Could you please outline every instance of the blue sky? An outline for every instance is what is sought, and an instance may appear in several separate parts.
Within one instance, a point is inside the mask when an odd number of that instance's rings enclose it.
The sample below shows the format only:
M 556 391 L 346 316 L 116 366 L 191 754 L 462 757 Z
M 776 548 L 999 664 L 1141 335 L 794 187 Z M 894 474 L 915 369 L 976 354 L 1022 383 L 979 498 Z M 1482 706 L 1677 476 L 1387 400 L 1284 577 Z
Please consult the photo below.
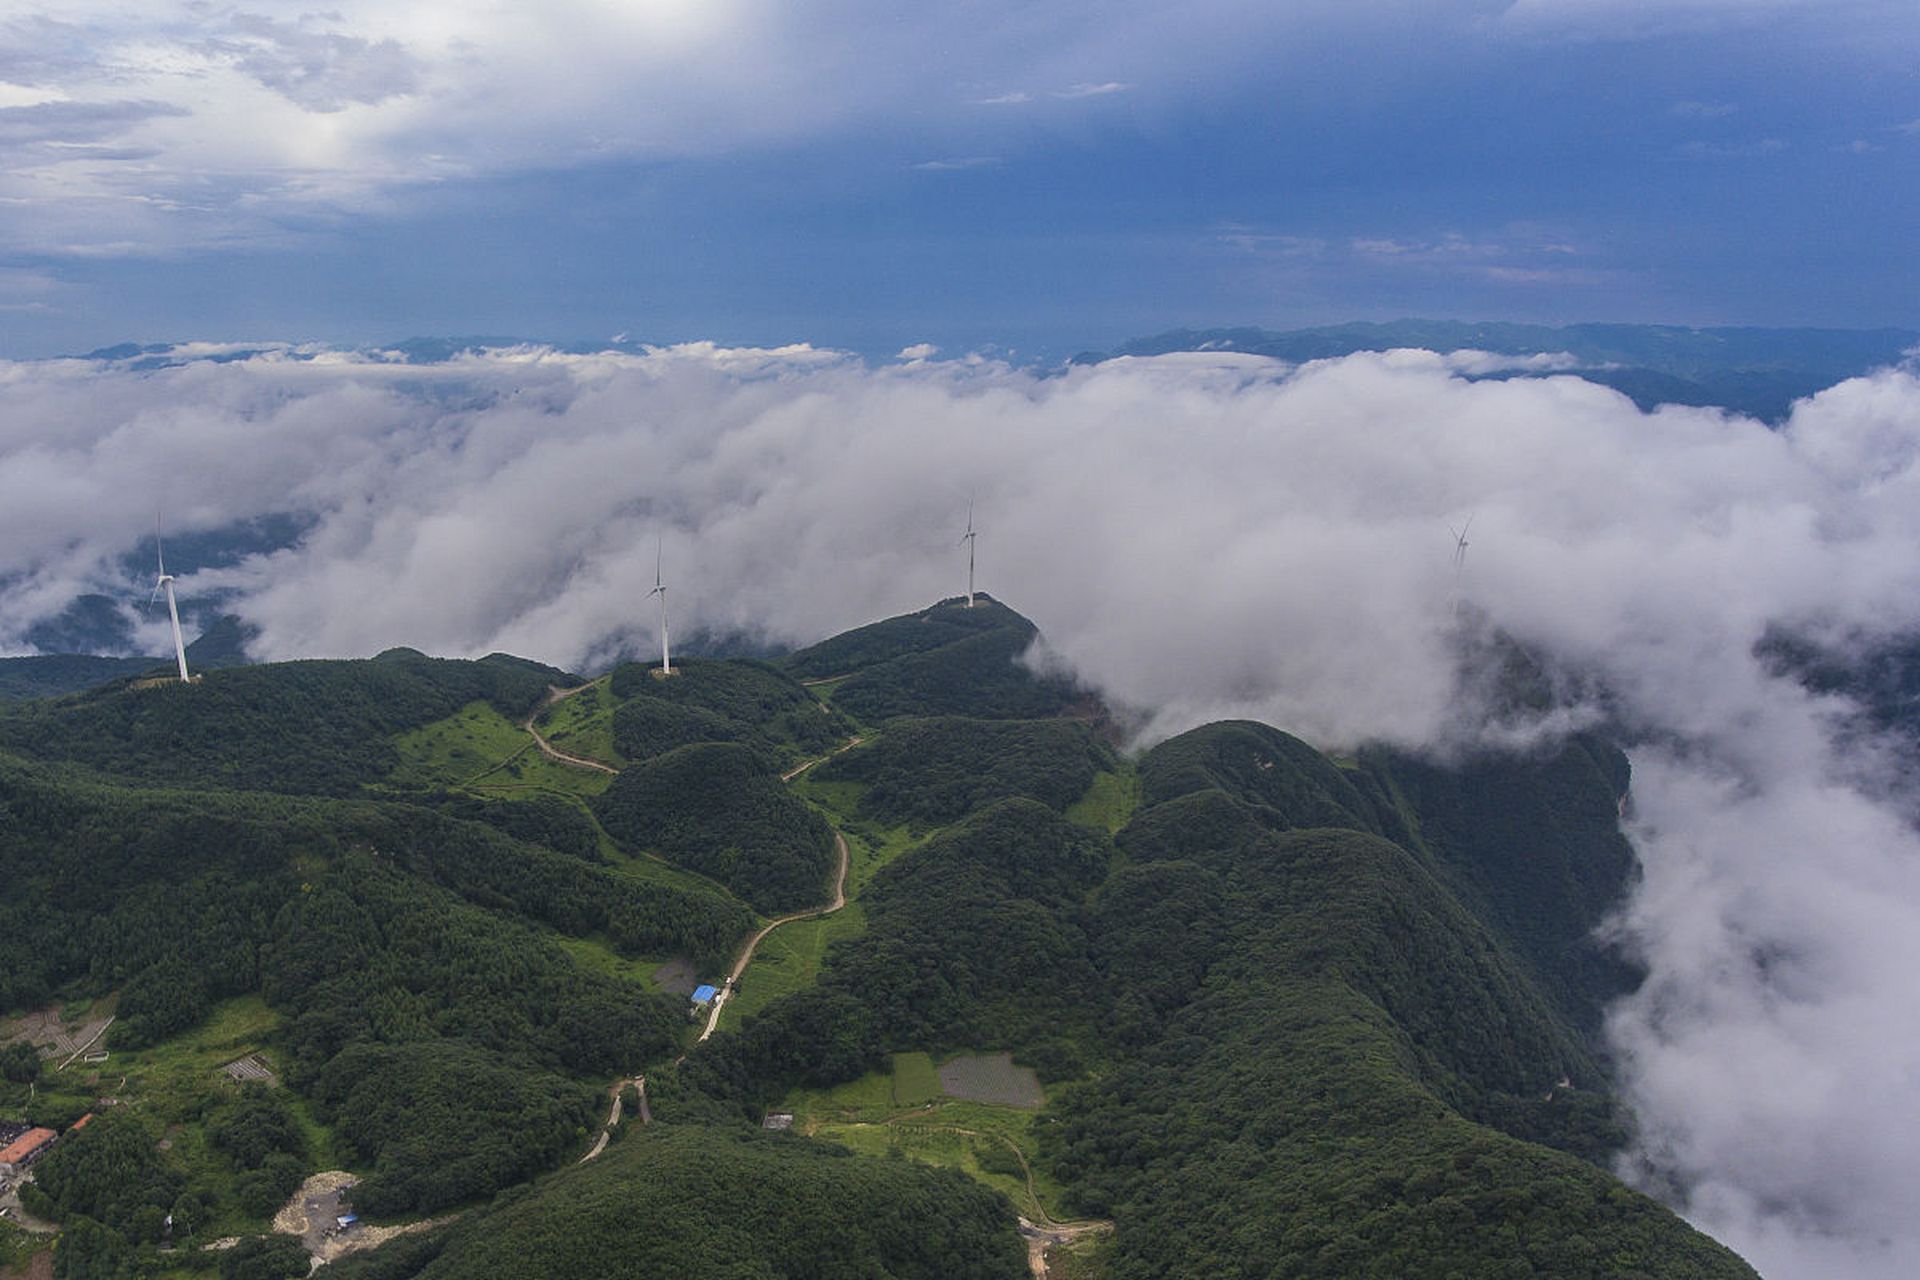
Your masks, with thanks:
M 1181 324 L 1298 324 L 1392 316 L 1868 326 L 1920 324 L 1920 258 L 1910 245 L 1920 194 L 1920 8 L 1874 0 L 1565 0 L 1298 3 L 973 0 L 918 12 L 873 0 L 565 0 L 542 4 L 305 5 L 26 0 L 0 24 L 0 354 L 34 357 L 129 340 L 273 338 L 365 343 L 422 333 L 828 344 L 881 355 L 915 342 L 1052 357 Z

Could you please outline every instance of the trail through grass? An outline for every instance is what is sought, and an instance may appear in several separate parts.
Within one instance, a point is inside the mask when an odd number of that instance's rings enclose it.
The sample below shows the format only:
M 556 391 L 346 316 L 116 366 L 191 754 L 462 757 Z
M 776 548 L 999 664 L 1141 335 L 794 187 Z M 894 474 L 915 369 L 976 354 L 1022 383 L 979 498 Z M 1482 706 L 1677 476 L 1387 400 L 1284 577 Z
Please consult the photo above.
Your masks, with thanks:
M 489 797 L 509 799 L 539 793 L 567 796 L 596 795 L 610 783 L 612 776 L 547 759 L 520 726 L 483 701 L 475 701 L 454 715 L 395 737 L 393 742 L 402 762 L 389 777 L 392 785 L 410 789 L 452 789 Z

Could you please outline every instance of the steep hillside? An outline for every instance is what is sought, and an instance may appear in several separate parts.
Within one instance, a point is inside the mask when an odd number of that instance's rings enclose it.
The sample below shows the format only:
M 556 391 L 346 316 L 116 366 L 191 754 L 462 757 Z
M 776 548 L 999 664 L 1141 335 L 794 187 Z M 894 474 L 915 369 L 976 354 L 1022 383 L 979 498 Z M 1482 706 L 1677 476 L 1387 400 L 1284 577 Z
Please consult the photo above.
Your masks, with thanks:
M 657 667 L 626 663 L 612 672 L 606 687 L 615 704 L 611 712 L 612 743 L 622 759 L 643 761 L 681 746 L 704 742 L 745 742 L 759 745 L 780 756 L 816 754 L 829 750 L 853 732 L 844 716 L 813 698 L 792 676 L 757 660 L 692 660 L 677 663 L 672 679 L 655 678 Z
M 208 671 L 190 688 L 174 680 L 123 682 L 69 697 L 0 708 L 0 747 L 44 759 L 69 760 L 109 773 L 160 783 L 345 795 L 390 773 L 400 760 L 389 737 L 448 716 L 470 702 L 483 701 L 516 718 L 534 708 L 552 683 L 577 683 L 554 668 L 500 655 L 472 662 L 429 658 L 409 650 L 394 650 L 369 660 L 299 662 Z
M 448 663 L 412 654 L 216 671 L 194 686 L 128 682 L 0 713 L 0 1013 L 39 1011 L 28 1027 L 104 1022 L 108 1063 L 0 1056 L 0 1113 L 69 1125 L 111 1089 L 127 1105 L 60 1143 L 27 1207 L 61 1223 L 64 1273 L 165 1272 L 164 1217 L 182 1246 L 265 1231 L 265 1214 L 314 1168 L 349 1168 L 355 1208 L 375 1216 L 460 1213 L 457 1223 L 333 1265 L 348 1280 L 568 1275 L 1014 1277 L 1024 1270 L 1012 1213 L 1088 1216 L 1074 1274 L 1100 1280 L 1349 1275 L 1751 1278 L 1741 1262 L 1605 1171 L 1622 1136 L 1596 1034 L 1598 1011 L 1633 975 L 1589 939 L 1635 874 L 1616 824 L 1626 761 L 1600 739 L 1446 765 L 1374 748 L 1336 762 L 1277 729 L 1244 721 L 1207 725 L 1125 760 L 1099 737 L 1097 703 L 1025 665 L 1033 624 L 988 601 L 946 603 L 832 639 L 783 663 L 693 662 L 669 680 L 633 664 L 588 685 L 514 658 Z M 739 975 L 708 1036 L 654 972 L 671 957 L 675 982 Z M 836 834 L 848 846 L 844 906 L 747 939 L 755 915 L 785 915 L 837 900 Z M 240 1087 L 223 1067 L 268 1062 L 277 1087 Z M 756 1132 L 773 1108 L 794 1114 L 794 1134 Z
M 867 929 L 830 952 L 816 988 L 781 999 L 689 1059 L 689 1080 L 752 1106 L 859 1077 L 903 1052 L 1009 1047 L 1059 1084 L 1037 1156 L 1075 1212 L 1115 1219 L 1106 1276 L 1530 1275 L 1752 1276 L 1743 1263 L 1650 1199 L 1627 1190 L 1602 1167 L 1621 1137 L 1594 1044 L 1566 992 L 1572 969 L 1552 945 L 1625 883 L 1612 844 L 1585 845 L 1625 779 L 1597 744 L 1575 744 L 1548 761 L 1485 761 L 1457 773 L 1381 756 L 1376 772 L 1336 766 L 1303 743 L 1262 725 L 1221 723 L 1161 744 L 1138 763 L 1142 807 L 1115 843 L 1026 799 L 981 806 L 878 873 L 863 897 Z M 865 784 L 905 793 L 948 776 L 950 761 L 932 748 L 897 752 Z M 1538 921 L 1510 910 L 1525 892 L 1554 898 Z
M 1023 796 L 1062 810 L 1086 793 L 1100 769 L 1114 765 L 1116 756 L 1083 724 L 1065 720 L 993 721 L 954 717 L 897 720 L 874 742 L 830 760 L 820 769 L 819 778 L 863 784 L 859 812 L 883 822 L 946 823 L 999 799 Z
M 810 905 L 824 897 L 826 876 L 833 857 L 832 833 L 823 821 L 785 788 L 774 769 L 750 748 L 734 743 L 695 743 L 624 770 L 607 791 L 593 802 L 594 811 L 613 839 L 637 850 L 651 850 L 723 884 L 757 909 L 769 915 Z
M 899 716 L 961 715 L 979 718 L 1028 719 L 1056 715 L 1088 696 L 1064 677 L 1039 674 L 1022 663 L 1038 637 L 1038 629 L 1024 617 L 982 594 L 972 609 L 962 600 L 947 600 L 921 612 L 870 624 L 782 658 L 781 667 L 800 680 L 840 680 L 832 690 L 833 705 L 862 720 L 872 722 Z
M 1026 1274 L 1024 1251 L 1010 1230 L 1004 1200 L 960 1175 L 903 1161 L 857 1158 L 829 1145 L 698 1124 L 658 1123 L 626 1135 L 601 1161 L 566 1172 L 440 1238 L 412 1245 L 415 1267 L 388 1269 L 378 1257 L 328 1268 L 344 1280 L 374 1280 L 405 1275 L 425 1280 L 621 1280 L 638 1276 L 832 1280 L 855 1275 L 907 1280 L 1016 1280 Z

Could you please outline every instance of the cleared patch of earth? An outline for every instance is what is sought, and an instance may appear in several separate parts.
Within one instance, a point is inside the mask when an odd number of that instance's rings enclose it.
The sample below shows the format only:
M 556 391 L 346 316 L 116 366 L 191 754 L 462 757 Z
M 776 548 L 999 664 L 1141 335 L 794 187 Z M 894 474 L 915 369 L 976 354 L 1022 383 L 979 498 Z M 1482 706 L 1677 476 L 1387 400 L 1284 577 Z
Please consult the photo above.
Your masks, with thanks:
M 272 1221 L 275 1232 L 301 1237 L 310 1256 L 324 1264 L 349 1253 L 372 1249 L 399 1236 L 427 1231 L 453 1220 L 454 1214 L 397 1227 L 380 1227 L 358 1222 L 342 1229 L 337 1218 L 352 1211 L 342 1206 L 343 1196 L 359 1179 L 344 1171 L 329 1171 L 311 1175 Z
M 967 1101 L 999 1105 L 1031 1110 L 1040 1108 L 1045 1102 L 1044 1092 L 1036 1073 L 1030 1068 L 1013 1064 L 1010 1052 L 960 1055 L 939 1065 L 937 1069 L 941 1087 L 948 1096 Z
M 115 999 L 92 1001 L 84 1013 L 68 1019 L 58 1007 L 39 1011 L 14 1019 L 0 1020 L 0 1047 L 22 1040 L 32 1045 L 44 1056 L 63 1060 L 94 1044 L 113 1018 Z
M 665 962 L 652 971 L 652 980 L 664 993 L 689 997 L 699 984 L 698 973 L 693 962 L 685 957 L 676 957 Z

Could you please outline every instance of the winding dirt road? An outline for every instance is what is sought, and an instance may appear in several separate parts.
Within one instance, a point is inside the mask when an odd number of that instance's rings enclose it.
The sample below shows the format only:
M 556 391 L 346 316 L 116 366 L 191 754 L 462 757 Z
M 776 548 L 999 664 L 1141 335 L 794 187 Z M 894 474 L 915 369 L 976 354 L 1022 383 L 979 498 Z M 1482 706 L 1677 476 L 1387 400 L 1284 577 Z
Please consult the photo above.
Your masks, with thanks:
M 543 755 L 555 761 L 611 775 L 618 774 L 617 769 L 602 762 L 565 753 L 552 746 L 534 725 L 537 718 L 558 702 L 592 687 L 590 683 L 567 689 L 550 686 L 548 697 L 537 706 L 523 722 L 521 727 L 531 736 Z
M 845 890 L 850 858 L 849 849 L 843 835 L 835 830 L 834 836 L 838 862 L 832 899 L 827 904 L 782 916 L 770 922 L 750 937 L 737 958 L 713 1004 L 706 1025 L 698 1039 L 703 1042 L 715 1032 L 723 1009 L 761 942 L 777 928 L 796 921 L 828 915 L 841 909 L 846 903 Z
M 845 744 L 826 755 L 808 760 L 780 775 L 781 782 L 789 782 L 815 766 L 846 752 L 861 744 L 865 740 L 861 736 L 855 735 Z

